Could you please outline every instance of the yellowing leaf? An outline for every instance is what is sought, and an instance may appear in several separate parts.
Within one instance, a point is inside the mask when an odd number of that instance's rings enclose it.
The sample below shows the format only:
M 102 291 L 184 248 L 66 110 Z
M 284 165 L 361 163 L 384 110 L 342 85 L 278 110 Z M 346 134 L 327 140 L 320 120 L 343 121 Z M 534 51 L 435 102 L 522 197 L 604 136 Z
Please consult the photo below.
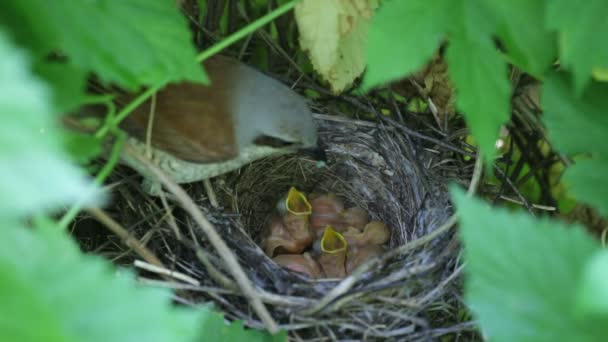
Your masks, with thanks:
M 363 72 L 366 63 L 365 56 L 365 45 L 370 19 L 374 9 L 378 6 L 378 0 L 303 0 L 295 7 L 295 15 L 300 33 L 300 45 L 308 54 L 315 69 L 330 85 L 333 93 L 339 93 L 349 86 Z

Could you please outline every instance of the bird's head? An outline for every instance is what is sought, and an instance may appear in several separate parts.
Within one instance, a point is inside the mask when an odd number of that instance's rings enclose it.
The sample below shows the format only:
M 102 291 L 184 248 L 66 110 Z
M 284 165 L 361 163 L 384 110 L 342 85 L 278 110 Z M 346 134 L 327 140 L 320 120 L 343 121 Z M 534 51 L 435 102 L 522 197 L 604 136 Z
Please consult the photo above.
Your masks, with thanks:
M 236 134 L 241 145 L 246 145 L 264 138 L 273 139 L 277 142 L 287 145 L 291 144 L 298 148 L 313 148 L 317 146 L 318 137 L 317 130 L 312 113 L 305 98 L 300 95 L 290 88 L 278 81 L 244 64 L 239 64 L 234 75 L 238 75 L 238 80 L 235 84 L 232 104 L 232 108 L 237 129 Z

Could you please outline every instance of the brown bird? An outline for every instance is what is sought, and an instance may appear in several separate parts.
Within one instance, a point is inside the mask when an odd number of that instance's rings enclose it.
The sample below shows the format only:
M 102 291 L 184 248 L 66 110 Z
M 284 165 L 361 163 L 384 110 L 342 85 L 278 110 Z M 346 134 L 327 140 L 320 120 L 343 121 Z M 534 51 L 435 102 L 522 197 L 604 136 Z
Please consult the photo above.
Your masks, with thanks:
M 318 263 L 314 260 L 312 258 L 309 253 L 304 253 L 302 254 L 287 254 L 279 255 L 273 258 L 274 261 L 281 266 L 295 272 L 305 274 L 314 279 L 321 278 L 323 274 Z
M 146 134 L 150 135 L 151 159 L 178 183 L 198 181 L 237 169 L 247 163 L 266 156 L 293 152 L 300 148 L 314 147 L 318 139 L 311 112 L 306 103 L 305 99 L 281 83 L 232 58 L 221 56 L 214 56 L 203 63 L 211 82 L 209 86 L 187 82 L 171 84 L 156 93 L 155 98 L 145 102 L 134 110 L 120 125 L 130 136 L 127 142 L 142 152 L 146 151 Z M 135 169 L 147 179 L 155 179 L 138 160 L 123 155 L 123 162 Z M 114 89 L 116 105 L 119 109 L 136 97 Z M 82 108 L 81 114 L 105 115 L 106 109 L 98 105 Z M 96 89 L 106 93 L 109 89 Z
M 346 274 L 345 262 L 346 262 L 347 243 L 342 235 L 329 226 L 324 231 L 320 244 L 321 252 L 318 257 L 318 261 L 325 275 L 329 278 L 343 278 Z

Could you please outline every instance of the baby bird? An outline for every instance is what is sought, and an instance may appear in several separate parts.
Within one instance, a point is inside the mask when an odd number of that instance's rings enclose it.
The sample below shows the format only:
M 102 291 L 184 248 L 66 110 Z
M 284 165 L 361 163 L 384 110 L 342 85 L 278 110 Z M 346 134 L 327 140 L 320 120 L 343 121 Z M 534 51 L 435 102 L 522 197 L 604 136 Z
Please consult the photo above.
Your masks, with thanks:
M 384 223 L 380 221 L 371 221 L 364 226 L 363 232 L 353 227 L 349 227 L 343 235 L 349 246 L 362 247 L 368 245 L 381 245 L 387 242 L 390 238 L 390 231 Z
M 316 237 L 321 237 L 323 234 L 326 227 L 335 224 L 340 217 L 340 213 L 344 210 L 344 204 L 342 200 L 334 194 L 328 193 L 330 194 L 320 195 L 311 199 L 310 203 L 312 208 L 312 213 L 310 219 L 310 224 L 312 229 L 315 233 Z
M 363 232 L 353 227 L 349 227 L 343 235 L 348 245 L 346 267 L 346 272 L 349 274 L 360 265 L 371 258 L 381 255 L 386 250 L 382 245 L 389 241 L 390 237 L 390 232 L 388 228 L 383 222 L 377 221 L 371 221 L 365 225 Z
M 348 251 L 346 263 L 346 270 L 347 274 L 351 274 L 358 266 L 362 264 L 366 261 L 374 257 L 380 256 L 385 250 L 383 246 L 372 244 L 363 247 L 349 246 Z
M 326 277 L 331 278 L 343 278 L 346 274 L 345 261 L 346 263 L 347 242 L 342 235 L 330 226 L 328 226 L 324 231 L 320 244 L 321 248 L 321 252 L 318 261 Z
M 262 244 L 267 255 L 273 256 L 279 253 L 301 253 L 313 242 L 313 233 L 310 228 L 309 219 L 311 211 L 311 206 L 305 195 L 294 187 L 291 187 L 285 199 L 281 201 L 278 210 L 283 214 L 282 218 L 273 218 L 271 222 L 265 238 Z
M 363 230 L 365 226 L 369 221 L 368 213 L 363 209 L 359 207 L 352 207 L 341 212 L 337 221 L 335 224 L 335 229 L 343 233 L 348 227 L 353 227 L 360 230 Z
M 274 261 L 281 266 L 292 271 L 304 274 L 308 276 L 313 279 L 317 279 L 324 276 L 320 267 L 318 263 L 311 257 L 309 253 L 305 253 L 301 254 L 287 254 L 279 255 L 273 258 Z
M 308 246 L 312 243 L 314 235 L 310 227 L 309 218 L 312 212 L 312 208 L 305 195 L 294 187 L 291 187 L 285 201 L 285 207 L 287 212 L 283 217 L 283 222 L 287 230 L 295 240 Z
M 293 237 L 284 224 L 282 219 L 278 217 L 273 217 L 267 229 L 266 236 L 262 242 L 262 246 L 266 254 L 271 257 L 277 254 L 286 253 L 300 253 L 306 249 L 309 244 L 305 241 L 298 240 Z

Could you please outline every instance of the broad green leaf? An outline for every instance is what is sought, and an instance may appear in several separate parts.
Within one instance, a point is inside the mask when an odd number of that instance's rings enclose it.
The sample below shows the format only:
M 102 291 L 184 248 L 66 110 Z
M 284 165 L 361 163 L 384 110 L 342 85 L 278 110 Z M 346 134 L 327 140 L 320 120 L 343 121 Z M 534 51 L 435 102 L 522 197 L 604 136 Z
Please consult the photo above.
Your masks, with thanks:
M 576 161 L 574 165 L 570 166 L 566 171 L 563 180 L 569 192 L 576 198 L 581 201 L 591 205 L 598 210 L 602 216 L 608 215 L 608 160 L 604 158 L 600 159 L 586 160 Z
M 483 330 L 491 341 L 604 341 L 608 333 L 608 319 L 598 322 L 581 319 L 574 308 L 577 298 L 576 289 L 582 279 L 586 264 L 601 247 L 579 226 L 570 226 L 546 219 L 536 219 L 523 212 L 512 213 L 504 209 L 493 209 L 485 203 L 468 197 L 460 189 L 452 188 L 452 195 L 460 216 L 460 234 L 464 245 L 467 274 L 465 286 L 465 299 L 478 319 Z
M 555 73 L 547 76 L 542 95 L 542 106 L 545 110 L 543 117 L 551 143 L 561 152 L 573 155 L 584 153 L 591 153 L 593 160 L 577 160 L 573 166 L 566 170 L 564 181 L 570 191 L 576 198 L 597 208 L 602 215 L 608 214 L 608 150 L 605 131 L 608 126 L 608 117 L 605 112 L 608 107 L 608 83 L 592 82 L 580 96 L 576 95 L 565 75 Z
M 585 267 L 583 278 L 577 290 L 577 309 L 581 315 L 592 315 L 590 316 L 601 315 L 608 318 L 608 250 L 601 250 L 589 261 Z
M 96 194 L 93 190 L 92 185 L 88 184 L 83 173 L 69 162 L 69 158 L 62 150 L 62 135 L 56 124 L 49 91 L 42 83 L 29 72 L 26 58 L 20 51 L 16 50 L 0 30 L 0 97 L 0 166 L 0 192 L 1 196 L 0 218 L 23 215 L 44 210 L 56 209 L 60 206 L 81 200 L 90 203 Z
M 41 340 L 72 341 L 193 341 L 198 332 L 198 324 L 210 314 L 205 308 L 198 313 L 176 308 L 172 305 L 169 291 L 147 288 L 137 288 L 132 278 L 126 274 L 116 274 L 110 264 L 97 257 L 82 255 L 78 247 L 64 231 L 53 225 L 42 225 L 34 230 L 15 225 L 0 227 L 0 239 L 3 244 L 0 253 L 0 299 L 3 304 L 0 308 L 0 341 L 37 341 Z
M 41 294 L 34 289 L 41 286 L 36 279 L 29 279 L 21 273 L 14 271 L 15 266 L 9 264 L 5 258 L 0 257 L 0 299 L 3 303 L 1 310 L 3 314 L 0 318 L 0 338 L 7 340 L 34 341 L 66 342 L 75 340 L 61 328 L 60 320 L 54 314 L 55 308 L 49 306 L 42 300 Z M 19 230 L 24 228 L 14 221 L 5 219 L 0 228 L 0 237 L 19 226 Z M 24 329 L 25 322 L 31 321 L 34 316 L 36 320 L 36 328 Z M 9 308 L 20 308 L 17 310 L 7 313 Z M 21 297 L 20 294 L 27 293 L 27 297 Z M 4 244 L 12 241 L 3 241 Z M 9 250 L 12 245 L 8 245 Z M 38 319 L 43 317 L 47 319 Z
M 406 75 L 420 68 L 433 55 L 442 39 L 446 36 L 450 39 L 446 54 L 450 78 L 455 84 L 457 92 L 457 108 L 464 113 L 467 122 L 488 159 L 494 155 L 494 147 L 500 125 L 508 120 L 510 112 L 510 84 L 507 79 L 507 65 L 502 55 L 498 52 L 491 39 L 493 32 L 497 30 L 496 24 L 483 4 L 473 0 L 434 1 L 410 0 L 408 1 L 392 1 L 384 3 L 373 18 L 367 47 L 369 64 L 363 87 L 368 88 L 383 82 L 387 82 Z
M 580 97 L 576 95 L 568 79 L 566 74 L 554 73 L 547 76 L 542 90 L 541 105 L 545 112 L 543 117 L 551 143 L 561 152 L 571 154 L 590 152 L 601 154 L 603 158 L 608 158 L 608 146 L 606 142 L 606 130 L 608 126 L 608 116 L 606 112 L 608 105 L 608 84 L 600 82 L 593 82 Z
M 245 329 L 242 321 L 236 321 L 229 324 L 223 324 L 224 319 L 222 315 L 213 311 L 212 313 L 206 320 L 201 330 L 204 332 L 205 341 L 220 341 L 239 342 L 243 341 L 252 342 L 287 342 L 287 332 L 284 330 L 274 335 L 272 335 L 264 331 Z
M 586 85 L 594 69 L 601 68 L 608 68 L 608 46 L 605 42 L 608 35 L 608 1 L 602 0 L 588 0 L 583 3 L 569 0 L 552 0 L 547 2 L 547 24 L 548 28 L 558 31 L 559 37 L 560 63 L 565 67 L 573 72 L 575 89 L 577 94 L 581 93 Z
M 56 226 L 47 222 L 41 224 L 34 230 L 4 221 L 0 231 L 0 239 L 4 246 L 0 251 L 0 340 L 5 341 L 217 341 L 286 341 L 286 333 L 282 332 L 273 336 L 265 332 L 253 330 L 245 330 L 241 322 L 226 324 L 221 314 L 213 311 L 209 306 L 196 309 L 179 308 L 171 304 L 170 292 L 162 289 L 136 287 L 130 273 L 121 271 L 118 275 L 110 264 L 97 256 L 85 256 L 67 234 Z
M 83 98 L 86 85 L 86 73 L 67 63 L 42 62 L 35 66 L 35 72 L 41 77 L 51 86 L 53 102 L 56 111 L 61 114 L 65 114 L 78 107 L 83 102 Z
M 74 132 L 66 132 L 63 134 L 64 148 L 66 151 L 76 163 L 83 165 L 88 163 L 93 159 L 97 157 L 101 154 L 102 150 L 103 139 L 99 139 L 89 134 L 86 134 Z
M 556 56 L 555 36 L 547 30 L 544 24 L 545 20 L 545 1 L 533 0 L 518 0 L 506 1 L 484 0 L 485 4 L 497 22 L 496 33 L 505 46 L 509 57 L 512 62 L 527 72 L 541 78 L 545 71 L 550 67 Z
M 175 1 L 126 0 L 116 1 L 107 0 L 81 1 L 57 0 L 50 5 L 46 0 L 8 0 L 0 2 L 0 21 L 13 32 L 19 43 L 26 46 L 36 53 L 37 63 L 55 51 L 67 56 L 67 60 L 77 68 L 85 72 L 95 71 L 104 82 L 114 82 L 134 90 L 138 85 L 181 80 L 204 81 L 205 77 L 202 69 L 195 59 L 195 52 L 185 19 L 179 12 Z
M 455 85 L 457 93 L 456 104 L 465 117 L 466 121 L 486 158 L 491 159 L 495 153 L 495 143 L 498 136 L 500 126 L 510 118 L 510 84 L 507 79 L 507 67 L 506 62 L 497 50 L 489 36 L 485 36 L 478 28 L 477 23 L 483 23 L 482 15 L 475 3 L 464 0 L 455 15 L 458 21 L 454 27 L 446 54 L 448 65 L 449 74 Z
M 365 89 L 403 77 L 418 70 L 428 62 L 436 51 L 448 28 L 455 20 L 451 14 L 452 1 L 438 0 L 406 0 L 385 1 L 373 16 L 366 48 L 367 54 L 368 68 L 363 83 L 363 88 Z

